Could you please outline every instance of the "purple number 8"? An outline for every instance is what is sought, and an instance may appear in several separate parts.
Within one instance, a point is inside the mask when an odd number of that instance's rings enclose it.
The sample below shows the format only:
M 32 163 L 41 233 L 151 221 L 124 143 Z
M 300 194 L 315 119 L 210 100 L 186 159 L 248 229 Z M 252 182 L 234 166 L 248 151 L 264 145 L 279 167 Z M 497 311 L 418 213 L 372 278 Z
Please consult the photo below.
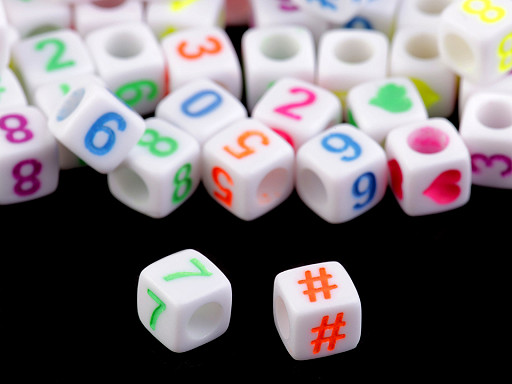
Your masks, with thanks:
M 26 118 L 22 115 L 16 114 L 10 114 L 0 117 L 0 129 L 7 131 L 6 138 L 9 142 L 17 144 L 25 142 L 31 140 L 33 137 L 33 133 L 27 128 L 28 122 Z M 13 126 L 9 126 L 8 121 L 13 120 L 17 121 L 17 125 Z

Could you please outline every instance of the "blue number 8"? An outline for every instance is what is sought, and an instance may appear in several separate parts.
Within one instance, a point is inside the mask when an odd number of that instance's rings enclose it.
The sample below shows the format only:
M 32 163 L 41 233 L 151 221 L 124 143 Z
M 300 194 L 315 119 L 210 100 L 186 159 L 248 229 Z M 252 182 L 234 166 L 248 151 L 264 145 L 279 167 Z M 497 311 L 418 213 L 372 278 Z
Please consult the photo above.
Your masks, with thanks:
M 352 189 L 352 193 L 355 198 L 359 198 L 367 196 L 366 200 L 361 203 L 356 203 L 353 208 L 356 209 L 362 209 L 371 202 L 375 195 L 376 191 L 376 177 L 372 172 L 368 172 L 363 174 L 357 179 L 353 185 Z M 366 186 L 363 190 L 361 185 L 366 179 Z
M 350 136 L 340 133 L 332 133 L 323 138 L 322 142 L 322 146 L 327 150 L 331 152 L 338 153 L 346 152 L 351 148 L 353 152 L 353 156 L 342 156 L 341 159 L 343 161 L 351 161 L 356 159 L 360 156 L 362 152 L 361 148 L 358 143 L 353 140 Z M 334 146 L 331 141 L 342 141 L 342 146 Z
M 184 114 L 190 117 L 201 117 L 209 113 L 219 107 L 222 102 L 222 97 L 216 92 L 212 90 L 204 90 L 195 94 L 189 98 L 181 104 L 181 109 Z M 204 106 L 203 108 L 196 111 L 191 110 L 192 105 L 205 97 L 209 96 L 213 96 L 213 98 L 208 105 Z
M 115 133 L 113 129 L 106 125 L 108 122 L 115 121 L 117 125 L 117 129 L 120 131 L 124 131 L 127 125 L 125 119 L 120 115 L 114 112 L 108 112 L 99 117 L 90 128 L 85 137 L 84 143 L 86 148 L 92 153 L 100 156 L 108 153 L 114 146 L 116 139 Z M 108 136 L 105 142 L 102 146 L 97 146 L 94 142 L 95 137 L 99 132 L 103 132 Z

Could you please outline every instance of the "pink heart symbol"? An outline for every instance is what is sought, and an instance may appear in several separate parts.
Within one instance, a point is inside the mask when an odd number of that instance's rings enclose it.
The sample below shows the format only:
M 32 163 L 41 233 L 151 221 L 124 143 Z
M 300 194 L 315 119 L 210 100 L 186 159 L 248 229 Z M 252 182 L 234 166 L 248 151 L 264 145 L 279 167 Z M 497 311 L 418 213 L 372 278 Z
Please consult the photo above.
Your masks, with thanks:
M 457 184 L 461 177 L 460 171 L 456 170 L 449 170 L 442 173 L 438 176 L 433 181 L 428 188 L 423 191 L 423 194 L 430 198 L 434 201 L 439 204 L 448 204 L 456 200 L 459 196 L 461 192 L 460 188 Z
M 390 174 L 391 181 L 390 183 L 391 188 L 395 195 L 401 201 L 403 197 L 403 192 L 402 187 L 403 177 L 401 169 L 398 162 L 394 159 L 388 161 L 388 167 Z

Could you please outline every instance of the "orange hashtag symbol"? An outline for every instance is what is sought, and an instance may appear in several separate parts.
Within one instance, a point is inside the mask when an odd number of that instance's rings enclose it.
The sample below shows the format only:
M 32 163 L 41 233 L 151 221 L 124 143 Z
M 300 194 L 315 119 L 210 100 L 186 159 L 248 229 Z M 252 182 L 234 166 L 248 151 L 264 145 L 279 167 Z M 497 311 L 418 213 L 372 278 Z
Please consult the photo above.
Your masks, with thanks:
M 337 340 L 345 338 L 346 334 L 339 334 L 340 327 L 345 326 L 346 322 L 343 321 L 343 312 L 337 314 L 335 321 L 331 324 L 328 324 L 329 316 L 324 316 L 319 327 L 315 327 L 311 329 L 312 333 L 318 332 L 318 336 L 315 340 L 311 341 L 311 344 L 314 345 L 313 352 L 315 354 L 319 353 L 321 349 L 322 343 L 328 342 L 327 350 L 331 351 L 335 348 Z M 325 337 L 326 330 L 331 330 L 330 336 Z
M 308 289 L 302 292 L 309 297 L 310 302 L 316 302 L 316 294 L 322 292 L 325 299 L 331 299 L 330 290 L 337 288 L 337 284 L 329 285 L 328 280 L 330 278 L 332 278 L 332 275 L 326 273 L 325 268 L 321 267 L 323 268 L 319 268 L 319 276 L 313 277 L 311 271 L 307 270 L 305 273 L 305 279 L 297 281 L 300 284 L 306 284 Z M 316 288 L 314 283 L 317 281 L 320 281 L 321 285 L 320 287 Z

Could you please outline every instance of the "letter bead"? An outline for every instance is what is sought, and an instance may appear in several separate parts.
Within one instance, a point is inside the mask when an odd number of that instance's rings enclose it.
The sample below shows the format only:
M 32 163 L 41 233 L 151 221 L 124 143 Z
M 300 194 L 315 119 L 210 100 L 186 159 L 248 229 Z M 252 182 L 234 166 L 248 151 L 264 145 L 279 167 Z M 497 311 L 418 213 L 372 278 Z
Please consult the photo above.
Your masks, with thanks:
M 228 328 L 231 316 L 232 296 L 231 284 L 225 275 L 215 264 L 202 254 L 192 249 L 187 249 L 175 253 L 158 260 L 144 268 L 140 273 L 137 290 L 137 310 L 139 318 L 145 328 L 167 348 L 174 352 L 181 353 L 191 350 L 207 343 L 221 336 Z
M 273 312 L 275 325 L 283 343 L 292 358 L 299 360 L 314 359 L 324 357 L 354 349 L 358 345 L 361 334 L 361 302 L 355 286 L 348 273 L 342 265 L 336 261 L 325 262 L 302 266 L 281 272 L 275 277 L 273 296 Z

